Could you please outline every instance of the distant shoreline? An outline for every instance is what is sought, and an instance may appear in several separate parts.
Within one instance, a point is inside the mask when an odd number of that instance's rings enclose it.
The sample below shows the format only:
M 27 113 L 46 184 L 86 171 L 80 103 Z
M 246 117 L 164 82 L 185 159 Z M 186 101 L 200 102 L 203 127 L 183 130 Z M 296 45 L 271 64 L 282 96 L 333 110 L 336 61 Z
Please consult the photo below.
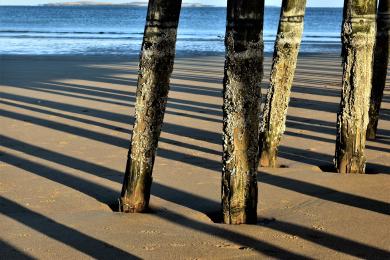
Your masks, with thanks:
M 122 6 L 141 7 L 146 7 L 148 6 L 148 2 L 135 1 L 126 3 L 116 3 L 104 2 L 84 1 L 81 1 L 77 2 L 72 2 L 52 3 L 42 4 L 38 6 Z M 213 5 L 206 5 L 199 3 L 184 3 L 183 2 L 182 7 L 217 7 Z

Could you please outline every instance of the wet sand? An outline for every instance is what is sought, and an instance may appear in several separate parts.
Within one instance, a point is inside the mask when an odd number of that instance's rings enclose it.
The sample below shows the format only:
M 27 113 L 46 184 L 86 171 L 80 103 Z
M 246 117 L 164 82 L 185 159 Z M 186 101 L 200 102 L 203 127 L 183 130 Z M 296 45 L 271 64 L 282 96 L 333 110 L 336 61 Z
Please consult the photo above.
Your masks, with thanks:
M 153 212 L 148 214 L 124 214 L 113 212 L 110 206 L 116 203 L 119 196 L 133 119 L 137 73 L 137 57 L 131 58 L 103 56 L 90 57 L 52 56 L 2 56 L 0 69 L 1 107 L 0 224 L 0 257 L 10 258 L 17 257 L 51 259 L 134 257 L 153 259 L 211 259 L 271 257 L 287 259 L 301 257 L 325 259 L 356 258 L 390 259 L 390 222 L 389 218 L 390 186 L 390 79 L 388 79 L 382 107 L 377 141 L 367 141 L 367 175 L 342 175 L 331 172 L 335 145 L 336 117 L 340 100 L 341 60 L 337 55 L 303 55 L 299 59 L 288 116 L 286 131 L 280 148 L 279 163 L 283 168 L 271 169 L 259 168 L 259 186 L 258 225 L 229 226 L 212 222 L 220 207 L 221 140 L 223 56 L 178 57 L 176 61 L 164 124 L 154 169 L 151 203 Z M 267 55 L 262 91 L 265 96 L 268 82 L 271 58 Z

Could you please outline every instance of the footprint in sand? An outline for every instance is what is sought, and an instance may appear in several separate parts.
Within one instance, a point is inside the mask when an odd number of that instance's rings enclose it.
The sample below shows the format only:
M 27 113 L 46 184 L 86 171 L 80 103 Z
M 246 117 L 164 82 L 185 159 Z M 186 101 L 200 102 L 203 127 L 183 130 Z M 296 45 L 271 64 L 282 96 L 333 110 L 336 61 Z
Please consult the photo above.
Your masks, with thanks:
M 161 232 L 157 230 L 141 230 L 140 233 L 145 234 L 158 234 Z
M 247 250 L 252 250 L 252 248 L 240 245 L 234 244 L 224 243 L 220 243 L 222 244 L 216 244 L 215 246 L 219 248 L 230 249 L 228 248 L 232 249 Z
M 143 249 L 147 251 L 152 251 L 157 249 L 160 248 L 160 245 L 154 244 L 151 244 L 143 246 Z
M 18 234 L 17 237 L 22 238 L 32 237 L 31 236 L 31 234 L 25 233 L 20 233 L 22 234 Z
M 298 238 L 298 236 L 287 234 L 278 234 L 273 236 L 276 238 L 280 238 L 292 240 L 297 240 Z
M 315 230 L 322 231 L 326 229 L 321 225 L 316 224 L 311 227 Z
M 173 247 L 183 247 L 187 245 L 183 243 L 182 243 L 171 243 L 170 246 Z

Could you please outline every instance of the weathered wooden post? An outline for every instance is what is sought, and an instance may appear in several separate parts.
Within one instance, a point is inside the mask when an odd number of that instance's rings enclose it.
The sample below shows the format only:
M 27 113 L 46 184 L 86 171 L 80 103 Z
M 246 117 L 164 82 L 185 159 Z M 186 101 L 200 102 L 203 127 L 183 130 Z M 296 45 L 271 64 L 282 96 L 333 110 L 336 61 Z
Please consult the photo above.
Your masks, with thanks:
M 263 119 L 260 131 L 260 141 L 259 145 L 261 150 L 260 155 L 261 157 L 260 162 L 262 167 L 275 167 L 277 159 L 277 152 L 279 144 L 285 128 L 285 124 L 288 106 L 297 60 L 303 29 L 303 20 L 305 12 L 306 0 L 283 0 L 279 23 L 278 32 L 275 43 L 274 53 L 270 79 L 270 84 L 263 112 Z
M 257 180 L 259 121 L 261 98 L 260 84 L 263 72 L 263 24 L 264 0 L 228 0 L 227 7 L 227 22 L 225 39 L 226 55 L 224 74 L 224 88 L 223 93 L 224 97 L 223 112 L 223 160 L 222 183 L 222 201 L 223 221 L 228 224 L 257 223 Z
M 384 90 L 386 81 L 387 70 L 389 62 L 389 57 L 390 41 L 389 37 L 390 23 L 390 0 L 379 0 L 379 5 L 377 15 L 377 27 L 376 40 L 374 54 L 374 65 L 372 82 L 372 86 L 370 102 L 369 115 L 369 121 L 367 129 L 367 138 L 371 139 L 375 139 L 376 135 L 378 122 L 379 118 L 379 112 L 383 95 Z
M 120 200 L 120 210 L 124 212 L 143 212 L 148 209 L 152 179 L 152 173 L 155 156 L 162 125 L 168 95 L 170 78 L 173 68 L 178 21 L 181 7 L 181 0 L 149 0 L 146 23 L 140 58 L 138 81 L 136 96 L 135 115 L 135 120 L 124 180 Z
M 373 48 L 375 42 L 376 24 L 375 20 L 377 4 L 377 0 L 344 0 L 344 17 L 342 29 L 342 46 L 343 68 L 342 95 L 341 97 L 340 110 L 337 117 L 337 131 L 335 161 L 335 165 L 339 173 L 364 173 L 365 169 L 365 158 L 364 151 L 366 139 L 366 132 L 368 121 L 369 102 L 372 83 Z

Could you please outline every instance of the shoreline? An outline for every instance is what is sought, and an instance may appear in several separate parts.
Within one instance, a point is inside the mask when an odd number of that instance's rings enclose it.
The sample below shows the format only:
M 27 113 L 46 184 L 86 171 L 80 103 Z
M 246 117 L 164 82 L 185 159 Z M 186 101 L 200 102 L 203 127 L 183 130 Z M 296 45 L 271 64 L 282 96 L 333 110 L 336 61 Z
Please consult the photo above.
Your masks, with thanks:
M 49 59 L 59 59 L 63 58 L 66 60 L 78 60 L 79 58 L 94 59 L 104 58 L 108 60 L 133 60 L 139 58 L 139 54 L 118 55 L 116 54 L 95 54 L 97 55 L 89 54 L 82 55 L 76 54 L 23 54 L 0 54 L 0 59 L 10 60 L 13 59 L 35 59 L 40 60 Z M 193 58 L 198 57 L 202 58 L 217 57 L 223 57 L 226 55 L 222 52 L 212 53 L 207 53 L 200 55 L 192 53 L 179 53 L 174 56 L 177 58 Z M 336 53 L 326 53 L 328 52 L 320 53 L 316 53 L 299 53 L 298 57 L 312 57 L 319 56 L 340 57 L 340 54 Z M 272 58 L 274 52 L 264 52 L 264 57 Z
M 69 52 L 65 51 L 62 53 L 16 53 L 14 49 L 13 52 L 3 53 L 0 52 L 0 57 L 5 56 L 5 57 L 10 56 L 85 56 L 118 56 L 129 57 L 138 56 L 139 54 L 133 50 L 132 50 L 130 54 L 125 51 L 118 51 L 116 52 L 109 49 L 99 52 Z M 312 42 L 301 42 L 301 50 L 299 54 L 300 56 L 321 54 L 327 54 L 332 55 L 341 53 L 341 43 L 332 41 L 328 42 Z M 194 50 L 182 49 L 176 50 L 176 57 L 184 57 L 199 56 L 203 57 L 224 55 L 225 51 L 210 51 L 196 50 L 196 47 Z M 273 55 L 274 41 L 268 41 L 264 43 L 266 48 L 264 50 L 264 55 Z M 83 40 L 85 41 L 87 39 L 71 38 L 66 39 L 73 41 Z M 178 41 L 177 43 L 181 44 L 186 41 Z M 113 41 L 117 40 L 122 41 L 125 39 L 114 39 Z M 139 45 L 140 49 L 141 47 L 140 43 Z

